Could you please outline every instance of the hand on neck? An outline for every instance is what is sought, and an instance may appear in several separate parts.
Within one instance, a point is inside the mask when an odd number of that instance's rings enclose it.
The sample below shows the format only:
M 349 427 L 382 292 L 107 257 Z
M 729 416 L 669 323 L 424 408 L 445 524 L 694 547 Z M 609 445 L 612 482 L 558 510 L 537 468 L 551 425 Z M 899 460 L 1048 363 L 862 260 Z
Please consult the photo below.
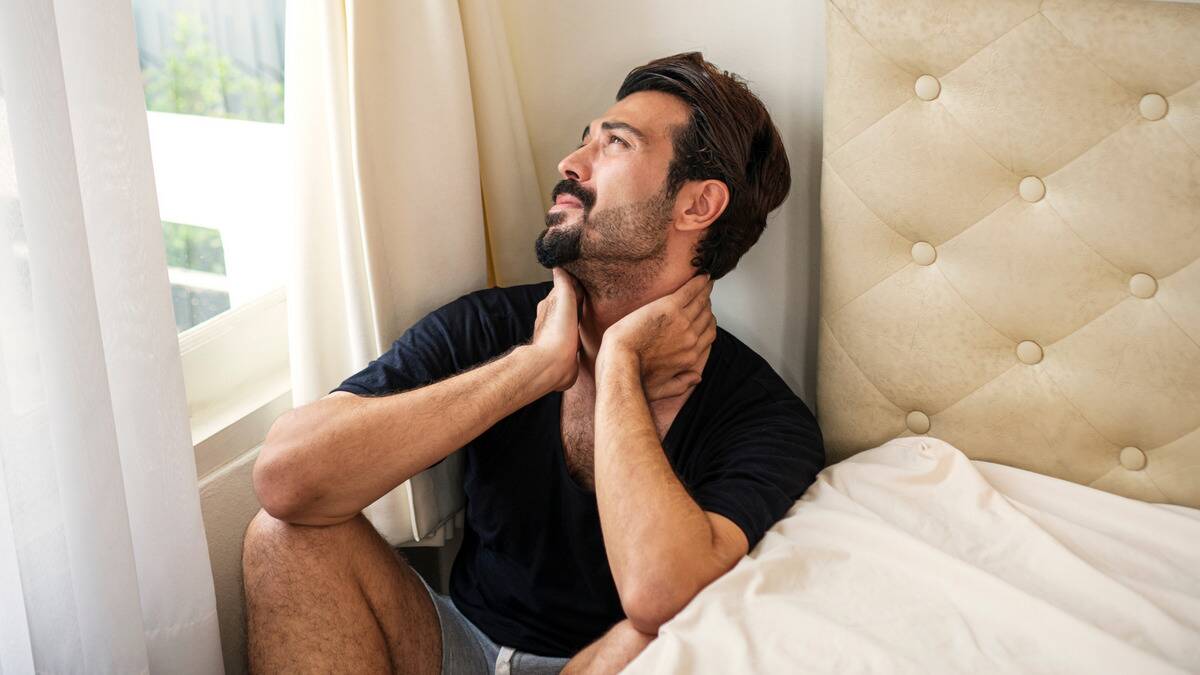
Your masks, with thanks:
M 653 301 L 675 292 L 696 274 L 696 269 L 690 265 L 677 268 L 665 267 L 650 282 L 626 295 L 598 294 L 585 282 L 580 280 L 585 290 L 579 329 L 582 348 L 582 365 L 590 373 L 594 372 L 595 359 L 600 347 L 603 335 L 608 328 L 633 311 Z

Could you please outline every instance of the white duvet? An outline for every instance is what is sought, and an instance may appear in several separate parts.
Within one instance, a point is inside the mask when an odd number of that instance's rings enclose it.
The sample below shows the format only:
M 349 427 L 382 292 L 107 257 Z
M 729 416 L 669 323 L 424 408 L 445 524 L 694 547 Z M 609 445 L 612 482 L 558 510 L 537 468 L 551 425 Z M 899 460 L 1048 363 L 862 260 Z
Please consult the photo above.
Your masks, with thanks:
M 897 439 L 827 468 L 788 513 L 736 567 L 710 585 L 661 630 L 658 638 L 624 671 L 630 673 L 898 673 L 969 672 L 1142 673 L 1200 672 L 1200 510 L 1144 503 L 1039 474 L 985 462 L 972 461 L 946 442 L 924 436 Z

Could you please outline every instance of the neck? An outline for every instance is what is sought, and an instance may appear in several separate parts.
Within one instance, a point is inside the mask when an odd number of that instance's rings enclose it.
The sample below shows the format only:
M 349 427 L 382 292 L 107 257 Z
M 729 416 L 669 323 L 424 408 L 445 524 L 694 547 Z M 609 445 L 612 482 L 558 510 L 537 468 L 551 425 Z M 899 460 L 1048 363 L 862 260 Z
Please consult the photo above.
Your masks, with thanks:
M 594 373 L 595 358 L 599 350 L 604 333 L 612 325 L 640 307 L 672 293 L 677 290 L 693 276 L 694 269 L 690 267 L 670 273 L 665 270 L 649 283 L 625 295 L 607 295 L 593 291 L 599 290 L 584 283 L 586 294 L 584 299 L 579 327 L 582 347 L 582 364 L 589 373 Z

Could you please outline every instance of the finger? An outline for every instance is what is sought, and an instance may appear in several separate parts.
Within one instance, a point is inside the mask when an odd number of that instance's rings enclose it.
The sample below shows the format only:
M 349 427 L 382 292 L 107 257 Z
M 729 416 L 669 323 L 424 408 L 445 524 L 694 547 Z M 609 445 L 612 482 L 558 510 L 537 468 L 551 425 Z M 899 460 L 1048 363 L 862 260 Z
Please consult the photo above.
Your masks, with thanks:
M 570 280 L 573 288 L 575 289 L 577 295 L 581 297 L 585 294 L 585 290 L 580 281 L 576 277 L 565 270 L 562 270 Z
M 570 273 L 559 267 L 553 267 L 552 271 L 554 282 L 554 290 L 563 298 L 564 308 L 560 311 L 567 313 L 572 308 L 576 325 L 583 319 L 583 304 L 585 295 L 581 283 Z
M 691 343 L 691 350 L 703 350 L 713 343 L 716 339 L 716 322 L 711 322 L 692 328 L 693 333 L 696 337 L 696 341 Z
M 554 267 L 552 270 L 552 276 L 555 289 L 559 289 L 565 287 L 570 286 L 570 275 L 564 270 L 558 267 Z
M 702 274 L 693 277 L 677 290 L 676 293 L 680 301 L 684 306 L 688 306 L 701 297 L 708 283 L 709 276 Z
M 711 319 L 717 321 L 713 315 L 713 300 L 706 299 L 701 303 L 696 303 L 696 309 L 691 312 L 691 325 L 703 324 Z
M 554 290 L 562 294 L 572 302 L 577 302 L 579 296 L 576 292 L 576 281 L 568 272 L 556 266 L 552 271 L 554 283 Z
M 709 289 L 711 289 L 711 282 L 708 282 L 706 287 L 702 287 L 700 292 L 682 310 L 683 315 L 693 322 L 706 314 L 711 309 L 711 300 L 709 294 Z
M 700 375 L 692 371 L 687 371 L 674 376 L 661 386 L 658 392 L 658 398 L 670 398 L 682 395 L 699 383 L 700 379 Z
M 705 289 L 709 287 L 709 276 L 705 274 L 701 274 L 693 277 L 676 291 L 679 300 L 685 307 L 691 304 L 696 298 L 700 296 Z
M 717 331 L 715 317 L 705 328 L 701 335 L 699 342 L 702 346 L 703 344 L 707 350 L 715 342 Z

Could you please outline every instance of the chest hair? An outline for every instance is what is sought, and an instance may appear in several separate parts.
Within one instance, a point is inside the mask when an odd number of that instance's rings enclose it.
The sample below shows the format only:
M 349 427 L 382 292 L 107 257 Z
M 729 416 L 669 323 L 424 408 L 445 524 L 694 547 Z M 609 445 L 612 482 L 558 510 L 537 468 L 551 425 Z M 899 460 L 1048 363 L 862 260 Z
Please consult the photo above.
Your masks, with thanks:
M 581 486 L 590 491 L 594 491 L 594 420 L 595 394 L 593 382 L 581 375 L 575 385 L 563 393 L 561 416 L 562 441 L 564 449 L 564 457 L 569 475 Z M 685 397 L 651 403 L 651 413 L 655 423 L 660 441 L 665 437 L 667 431 L 682 405 Z

